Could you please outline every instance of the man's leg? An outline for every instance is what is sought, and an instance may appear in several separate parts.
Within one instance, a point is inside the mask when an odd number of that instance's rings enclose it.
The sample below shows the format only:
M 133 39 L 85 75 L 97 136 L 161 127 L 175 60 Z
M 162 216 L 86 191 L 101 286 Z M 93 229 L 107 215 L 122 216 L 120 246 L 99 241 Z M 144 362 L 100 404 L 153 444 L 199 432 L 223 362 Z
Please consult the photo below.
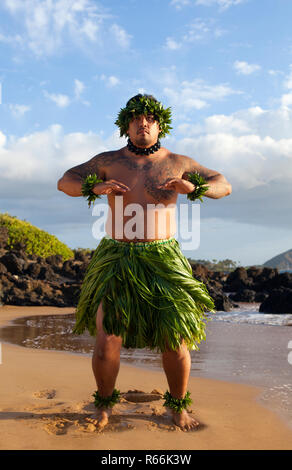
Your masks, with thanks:
M 191 363 L 190 354 L 184 342 L 183 341 L 179 349 L 174 351 L 169 349 L 162 354 L 163 367 L 166 375 L 169 387 L 169 390 L 173 398 L 177 398 L 179 399 L 184 398 L 187 391 L 187 387 L 189 378 Z M 173 422 L 184 430 L 189 430 L 198 426 L 199 424 L 193 417 L 189 415 L 185 409 L 180 414 L 172 410 Z
M 113 392 L 120 365 L 120 351 L 122 344 L 122 338 L 114 335 L 108 335 L 104 332 L 102 324 L 103 316 L 102 301 L 98 307 L 96 319 L 97 333 L 94 351 L 92 359 L 92 367 L 99 393 L 103 397 L 109 397 Z M 100 427 L 104 427 L 108 422 L 108 418 L 112 412 L 112 408 L 99 408 L 94 416 Z

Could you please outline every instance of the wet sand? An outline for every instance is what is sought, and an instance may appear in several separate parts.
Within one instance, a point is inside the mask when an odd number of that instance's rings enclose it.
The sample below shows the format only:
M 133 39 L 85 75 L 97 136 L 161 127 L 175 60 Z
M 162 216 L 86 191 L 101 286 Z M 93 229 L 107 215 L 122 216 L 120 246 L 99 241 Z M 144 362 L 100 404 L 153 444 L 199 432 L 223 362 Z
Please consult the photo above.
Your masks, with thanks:
M 189 388 L 193 399 L 192 412 L 202 425 L 197 431 L 184 432 L 172 424 L 170 417 L 165 415 L 160 394 L 168 388 L 164 372 L 156 370 L 149 370 L 122 363 L 116 386 L 123 392 L 124 399 L 115 407 L 109 426 L 99 433 L 88 419 L 94 410 L 91 396 L 96 387 L 91 368 L 91 360 L 89 356 L 53 351 L 33 349 L 2 343 L 2 363 L 0 367 L 1 386 L 0 393 L 0 409 L 1 449 L 180 449 L 184 450 L 197 449 L 292 449 L 292 431 L 281 417 L 257 400 L 262 393 L 262 387 L 200 377 L 190 377 Z M 0 307 L 0 326 L 6 325 L 14 318 L 22 316 L 72 313 L 72 309 L 64 309 L 41 307 L 7 307 Z M 132 402 L 126 394 L 129 390 L 141 390 L 132 396 Z M 151 393 L 155 388 L 158 392 L 155 396 Z

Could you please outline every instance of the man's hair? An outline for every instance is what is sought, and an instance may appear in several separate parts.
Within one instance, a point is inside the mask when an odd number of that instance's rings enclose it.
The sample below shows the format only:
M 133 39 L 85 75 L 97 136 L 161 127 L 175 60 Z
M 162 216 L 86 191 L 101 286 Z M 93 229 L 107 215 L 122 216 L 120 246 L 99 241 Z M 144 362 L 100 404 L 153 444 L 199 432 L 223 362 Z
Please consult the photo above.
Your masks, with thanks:
M 115 123 L 120 129 L 120 136 L 127 136 L 130 121 L 134 118 L 142 114 L 152 114 L 158 123 L 160 128 L 160 132 L 158 137 L 164 137 L 173 128 L 170 126 L 171 120 L 171 108 L 163 108 L 162 103 L 157 100 L 153 95 L 145 94 L 138 94 L 129 99 L 125 107 L 120 110 L 118 117 Z

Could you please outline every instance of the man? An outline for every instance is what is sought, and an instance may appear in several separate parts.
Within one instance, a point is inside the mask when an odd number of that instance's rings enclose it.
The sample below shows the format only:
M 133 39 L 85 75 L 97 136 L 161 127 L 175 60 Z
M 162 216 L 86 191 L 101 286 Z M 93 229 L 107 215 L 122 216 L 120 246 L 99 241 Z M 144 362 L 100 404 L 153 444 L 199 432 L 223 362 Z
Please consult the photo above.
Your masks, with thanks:
M 95 395 L 97 425 L 101 428 L 107 424 L 113 406 L 118 400 L 119 391 L 114 388 L 120 365 L 120 346 L 136 348 L 148 347 L 160 351 L 170 391 L 165 394 L 165 406 L 172 412 L 173 422 L 183 430 L 192 430 L 200 424 L 185 409 L 191 402 L 187 388 L 191 364 L 189 350 L 194 348 L 205 336 L 204 310 L 214 311 L 214 304 L 204 284 L 193 278 L 190 264 L 183 255 L 175 238 L 174 211 L 178 194 L 186 194 L 189 198 L 196 193 L 197 187 L 188 179 L 197 173 L 206 180 L 205 196 L 216 199 L 231 194 L 231 186 L 222 174 L 207 168 L 187 156 L 175 154 L 160 145 L 159 137 L 165 136 L 170 130 L 170 108 L 165 109 L 153 96 L 139 94 L 129 100 L 125 108 L 121 109 L 116 122 L 120 129 L 120 135 L 128 135 L 128 145 L 118 150 L 101 153 L 90 160 L 67 171 L 58 183 L 58 189 L 73 197 L 88 195 L 91 201 L 103 194 L 107 194 L 110 213 L 106 226 L 107 236 L 102 239 L 93 256 L 84 280 L 76 315 L 75 333 L 82 333 L 86 327 L 92 335 L 97 335 L 92 365 L 98 389 Z M 134 233 L 131 224 L 131 204 L 139 214 Z M 166 225 L 155 218 L 155 211 L 169 217 Z M 99 179 L 92 180 L 92 175 L 96 175 Z

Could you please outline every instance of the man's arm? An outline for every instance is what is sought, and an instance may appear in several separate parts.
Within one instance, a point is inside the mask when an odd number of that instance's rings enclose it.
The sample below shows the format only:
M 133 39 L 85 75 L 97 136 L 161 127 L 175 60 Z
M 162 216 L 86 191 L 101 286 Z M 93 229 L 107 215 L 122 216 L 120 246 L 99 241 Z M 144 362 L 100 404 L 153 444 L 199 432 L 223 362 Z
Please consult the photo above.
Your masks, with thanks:
M 66 171 L 62 178 L 59 179 L 57 186 L 58 190 L 62 191 L 68 195 L 74 197 L 82 196 L 81 188 L 83 180 L 90 174 L 96 173 L 99 179 L 105 179 L 104 161 L 103 154 L 98 154 L 88 161 L 82 164 L 76 166 Z
M 113 152 L 108 152 L 97 155 L 85 163 L 78 165 L 66 171 L 62 178 L 58 182 L 57 186 L 58 190 L 62 191 L 68 195 L 74 197 L 82 196 L 82 183 L 87 176 L 95 173 L 103 182 L 96 184 L 92 189 L 93 193 L 97 195 L 107 194 L 115 194 L 119 195 L 131 189 L 128 186 L 121 182 L 111 179 L 107 180 L 106 167 L 113 163 Z
M 221 173 L 203 166 L 194 160 L 186 156 L 185 165 L 186 170 L 183 174 L 182 179 L 188 180 L 187 174 L 197 172 L 206 180 L 209 187 L 208 191 L 203 195 L 211 198 L 218 199 L 231 194 L 232 190 L 232 186 Z

